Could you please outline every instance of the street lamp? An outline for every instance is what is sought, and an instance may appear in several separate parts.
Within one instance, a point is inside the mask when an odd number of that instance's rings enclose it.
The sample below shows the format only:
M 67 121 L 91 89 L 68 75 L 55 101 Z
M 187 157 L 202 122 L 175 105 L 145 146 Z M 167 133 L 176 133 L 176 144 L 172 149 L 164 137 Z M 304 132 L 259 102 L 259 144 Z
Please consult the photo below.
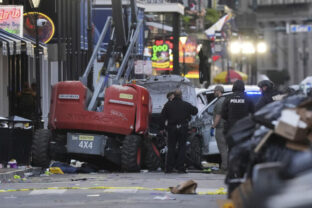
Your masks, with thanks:
M 258 42 L 257 47 L 257 53 L 262 54 L 266 53 L 267 51 L 267 44 L 264 42 Z
M 229 47 L 228 49 L 231 54 L 235 56 L 244 55 L 245 55 L 251 59 L 252 57 L 252 82 L 256 82 L 257 80 L 257 71 L 256 67 L 257 61 L 257 56 L 260 54 L 265 54 L 267 51 L 267 44 L 263 41 L 259 41 L 241 40 L 237 40 L 230 42 Z M 242 64 L 241 62 L 241 66 L 242 68 Z
M 238 41 L 234 41 L 229 44 L 229 49 L 232 54 L 239 54 L 241 51 L 241 43 Z
M 35 56 L 35 60 L 36 80 L 36 107 L 35 124 L 36 128 L 39 128 L 41 123 L 41 87 L 40 80 L 41 82 L 40 75 L 40 65 L 39 46 L 39 41 L 38 24 L 38 20 L 39 14 L 38 10 L 40 3 L 41 0 L 29 0 L 31 7 L 35 10 L 34 14 L 35 20 L 35 33 L 36 39 Z
M 188 37 L 185 35 L 183 36 L 182 37 L 181 35 L 180 40 L 182 44 L 183 54 L 183 69 L 184 77 L 186 75 L 185 72 L 186 72 L 185 65 L 185 45 Z

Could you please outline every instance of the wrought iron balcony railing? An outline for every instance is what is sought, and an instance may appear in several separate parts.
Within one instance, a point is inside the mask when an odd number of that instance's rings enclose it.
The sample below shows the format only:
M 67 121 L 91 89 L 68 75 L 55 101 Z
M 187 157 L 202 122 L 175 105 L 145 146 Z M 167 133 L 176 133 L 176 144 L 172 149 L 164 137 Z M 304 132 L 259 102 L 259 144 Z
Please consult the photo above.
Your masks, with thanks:
M 299 4 L 303 4 L 312 3 L 312 0 L 249 0 L 250 7 L 251 6 L 265 6 L 280 5 L 284 5 Z

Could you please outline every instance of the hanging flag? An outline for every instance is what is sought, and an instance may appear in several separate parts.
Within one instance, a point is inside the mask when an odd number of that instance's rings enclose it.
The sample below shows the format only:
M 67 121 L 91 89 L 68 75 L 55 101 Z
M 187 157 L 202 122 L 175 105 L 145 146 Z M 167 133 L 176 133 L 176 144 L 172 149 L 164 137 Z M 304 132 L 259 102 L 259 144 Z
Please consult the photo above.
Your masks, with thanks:
M 205 33 L 208 37 L 209 38 L 214 38 L 216 31 L 221 31 L 225 23 L 230 20 L 232 15 L 228 14 L 224 16 L 220 19 L 213 25 L 211 27 L 204 31 Z

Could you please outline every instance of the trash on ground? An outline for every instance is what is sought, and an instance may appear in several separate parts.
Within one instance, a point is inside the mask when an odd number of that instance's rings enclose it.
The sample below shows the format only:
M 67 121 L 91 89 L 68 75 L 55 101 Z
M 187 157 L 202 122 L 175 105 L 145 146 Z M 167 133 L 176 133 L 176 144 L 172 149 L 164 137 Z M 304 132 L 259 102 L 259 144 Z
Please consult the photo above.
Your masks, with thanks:
M 219 164 L 217 163 L 211 163 L 206 161 L 202 161 L 201 164 L 203 167 L 204 168 L 210 168 L 215 167 L 219 167 Z
M 26 172 L 28 173 L 24 173 L 25 178 L 26 177 L 30 177 L 34 175 L 34 173 L 30 172 Z
M 49 169 L 50 173 L 57 174 L 64 174 L 64 172 L 58 167 L 50 167 Z
M 86 178 L 80 178 L 76 179 L 71 179 L 71 181 L 86 181 L 88 179 Z
M 211 168 L 206 168 L 202 170 L 204 171 L 202 172 L 207 173 L 211 173 L 212 172 Z
M 57 167 L 64 173 L 77 173 L 77 168 L 75 167 L 73 167 L 68 164 L 60 162 L 53 162 L 51 165 L 51 167 Z
M 154 199 L 159 200 L 175 200 L 177 199 L 169 196 L 170 195 L 166 195 L 164 196 L 158 196 L 154 197 Z
M 8 163 L 8 168 L 17 168 L 17 163 L 15 159 L 11 159 Z
M 15 176 L 12 178 L 17 179 L 21 179 L 21 176 L 17 175 L 13 175 Z
M 171 192 L 171 193 L 176 194 L 196 194 L 197 183 L 196 182 L 192 180 L 189 180 L 180 184 L 175 187 L 169 187 L 169 188 Z

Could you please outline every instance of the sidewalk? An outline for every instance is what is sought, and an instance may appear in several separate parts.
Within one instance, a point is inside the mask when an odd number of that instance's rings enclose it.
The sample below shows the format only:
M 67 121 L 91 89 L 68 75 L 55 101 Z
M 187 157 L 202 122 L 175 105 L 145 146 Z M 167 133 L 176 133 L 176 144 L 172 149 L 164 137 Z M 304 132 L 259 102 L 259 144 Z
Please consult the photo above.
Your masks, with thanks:
M 12 179 L 13 179 L 15 175 L 17 175 L 23 178 L 24 176 L 25 178 L 25 173 L 31 173 L 35 171 L 39 171 L 38 172 L 42 169 L 41 168 L 35 167 L 27 167 L 23 168 L 18 168 L 14 169 L 8 168 L 1 168 L 0 171 L 0 183 L 7 182 L 8 182 Z

